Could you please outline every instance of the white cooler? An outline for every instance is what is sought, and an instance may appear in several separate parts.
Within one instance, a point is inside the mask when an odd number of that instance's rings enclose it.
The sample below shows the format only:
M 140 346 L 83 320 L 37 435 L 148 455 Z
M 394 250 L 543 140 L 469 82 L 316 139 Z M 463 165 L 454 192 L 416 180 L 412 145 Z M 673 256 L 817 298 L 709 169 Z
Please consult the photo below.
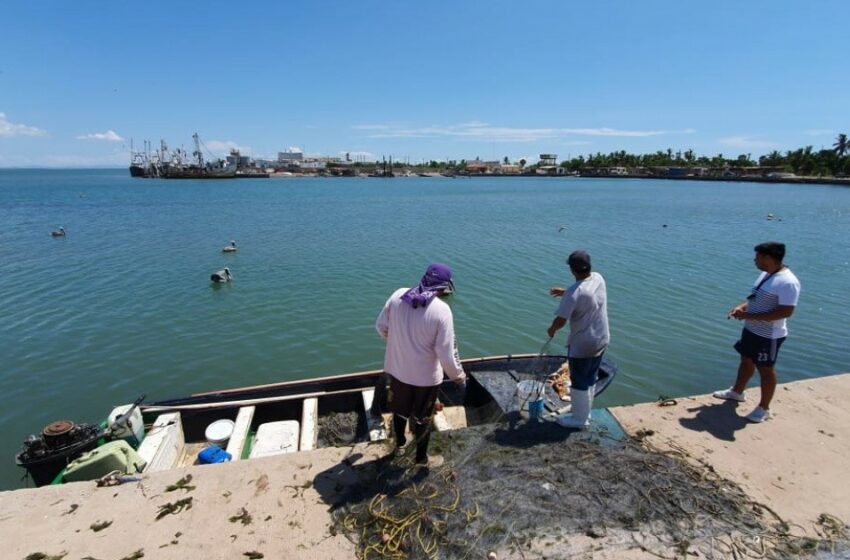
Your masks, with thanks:
M 299 443 L 299 422 L 295 420 L 288 420 L 261 424 L 258 428 L 250 454 L 250 458 L 254 458 L 271 456 L 288 453 L 297 452 Z

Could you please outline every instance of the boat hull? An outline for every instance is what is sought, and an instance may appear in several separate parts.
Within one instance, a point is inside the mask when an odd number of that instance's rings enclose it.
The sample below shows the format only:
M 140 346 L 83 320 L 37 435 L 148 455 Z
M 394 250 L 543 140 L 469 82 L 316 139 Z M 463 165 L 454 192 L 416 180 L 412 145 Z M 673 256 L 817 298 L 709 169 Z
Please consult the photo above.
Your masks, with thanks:
M 331 445 L 346 445 L 360 441 L 375 441 L 386 437 L 385 426 L 388 416 L 382 422 L 371 415 L 371 403 L 381 392 L 374 389 L 385 377 L 381 369 L 362 372 L 201 393 L 183 397 L 158 401 L 140 406 L 145 426 L 151 426 L 166 417 L 179 418 L 180 438 L 191 451 L 188 463 L 184 452 L 182 465 L 193 464 L 201 450 L 207 446 L 206 428 L 214 422 L 225 419 L 239 422 L 239 418 L 250 409 L 250 434 L 263 424 L 291 422 L 302 425 L 301 445 L 296 446 L 296 451 Z M 461 427 L 491 423 L 518 415 L 516 403 L 516 385 L 524 379 L 542 380 L 559 369 L 567 356 L 507 355 L 463 360 L 463 366 L 468 375 L 467 387 L 461 388 L 446 377 L 439 390 L 440 403 L 463 419 Z M 309 422 L 316 433 L 321 432 L 323 423 L 333 419 L 341 415 L 351 419 L 351 440 L 340 443 L 321 444 L 312 436 L 313 443 L 304 446 L 304 426 Z M 65 465 L 91 448 L 93 444 L 43 465 L 20 465 L 27 468 L 37 485 L 61 480 L 60 474 Z M 617 366 L 604 358 L 595 390 L 596 396 L 605 391 L 617 374 Z M 551 413 L 559 413 L 565 404 L 547 383 L 544 407 Z M 238 453 L 234 460 L 248 458 L 249 442 L 245 444 L 246 454 Z M 383 430 L 381 437 L 375 437 L 376 430 Z M 37 477 L 30 467 L 38 468 Z M 378 410 L 386 409 L 379 401 Z M 170 468 L 181 466 L 175 463 Z

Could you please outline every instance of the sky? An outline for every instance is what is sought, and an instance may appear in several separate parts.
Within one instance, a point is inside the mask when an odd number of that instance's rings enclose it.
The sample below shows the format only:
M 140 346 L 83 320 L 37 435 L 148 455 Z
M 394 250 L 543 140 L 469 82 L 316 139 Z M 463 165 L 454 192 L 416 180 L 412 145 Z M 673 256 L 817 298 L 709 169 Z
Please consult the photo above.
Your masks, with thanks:
M 0 18 L 0 167 L 120 167 L 128 165 L 131 142 L 139 150 L 145 140 L 189 148 L 196 131 L 210 154 L 220 155 L 235 147 L 256 158 L 272 158 L 286 149 L 367 161 L 388 157 L 412 163 L 431 160 L 536 160 L 540 153 L 554 153 L 561 160 L 583 154 L 624 150 L 633 153 L 693 149 L 698 155 L 757 155 L 808 146 L 830 147 L 839 132 L 850 133 L 850 52 L 847 39 L 850 3 L 845 0 L 790 1 L 782 0 L 642 1 L 373 1 L 180 1 L 4 0 Z

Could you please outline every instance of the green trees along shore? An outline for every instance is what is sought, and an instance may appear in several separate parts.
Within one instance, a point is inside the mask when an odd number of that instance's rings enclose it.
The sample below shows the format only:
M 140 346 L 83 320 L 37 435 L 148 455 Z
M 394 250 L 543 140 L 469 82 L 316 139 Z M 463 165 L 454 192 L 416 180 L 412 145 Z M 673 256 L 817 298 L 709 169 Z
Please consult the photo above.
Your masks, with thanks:
M 754 160 L 750 154 L 741 154 L 734 158 L 727 158 L 722 153 L 712 157 L 698 156 L 691 150 L 674 152 L 670 149 L 649 154 L 637 155 L 621 151 L 604 154 L 599 153 L 587 156 L 581 156 L 561 162 L 561 165 L 573 171 L 580 171 L 587 168 L 614 167 L 703 167 L 712 168 L 735 167 L 752 167 L 757 166 L 782 168 L 786 172 L 803 176 L 842 177 L 850 176 L 850 143 L 846 134 L 838 134 L 831 149 L 826 148 L 815 151 L 812 146 L 787 151 L 783 153 L 775 150 Z
M 692 149 L 675 151 L 669 149 L 647 154 L 634 154 L 621 150 L 605 154 L 598 152 L 561 161 L 559 166 L 572 173 L 595 175 L 594 170 L 617 168 L 639 173 L 638 169 L 667 168 L 703 168 L 716 172 L 731 169 L 761 168 L 762 173 L 775 172 L 791 173 L 804 177 L 841 178 L 850 177 L 850 141 L 845 133 L 840 133 L 831 148 L 825 148 L 815 151 L 812 146 L 781 152 L 775 150 L 756 159 L 749 153 L 730 158 L 721 153 L 714 156 L 697 155 Z M 512 163 L 506 155 L 501 161 L 484 162 L 478 158 L 468 161 L 464 159 L 439 161 L 435 160 L 425 161 L 415 164 L 387 161 L 365 162 L 354 162 L 353 168 L 368 172 L 385 168 L 390 171 L 435 172 L 466 175 L 495 174 L 514 175 L 534 175 L 544 162 L 527 162 L 524 158 Z M 554 161 L 545 162 L 550 175 L 554 173 Z M 329 169 L 338 165 L 329 163 Z

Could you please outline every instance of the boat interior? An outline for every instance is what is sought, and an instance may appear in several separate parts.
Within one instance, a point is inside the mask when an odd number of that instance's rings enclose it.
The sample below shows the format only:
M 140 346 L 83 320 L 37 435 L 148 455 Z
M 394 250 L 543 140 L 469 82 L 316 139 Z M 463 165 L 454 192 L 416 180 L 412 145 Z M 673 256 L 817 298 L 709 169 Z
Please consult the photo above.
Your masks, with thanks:
M 380 370 L 222 390 L 144 404 L 141 396 L 135 403 L 116 407 L 100 426 L 77 425 L 69 421 L 53 423 L 39 436 L 30 436 L 16 459 L 38 485 L 67 481 L 96 479 L 117 471 L 127 474 L 162 471 L 189 465 L 242 460 L 388 439 L 392 422 L 386 404 L 386 391 L 377 390 L 388 377 Z M 569 380 L 565 356 L 523 355 L 478 358 L 462 361 L 468 382 L 462 387 L 447 379 L 440 385 L 433 428 L 443 431 L 494 423 L 561 414 L 569 409 L 568 395 L 564 392 Z M 616 376 L 617 366 L 604 358 L 594 393 L 601 394 Z
M 206 393 L 182 399 L 163 401 L 142 407 L 146 435 L 138 451 L 147 464 L 147 472 L 204 463 L 202 452 L 212 444 L 224 448 L 231 461 L 388 439 L 391 422 L 385 403 L 377 403 L 380 416 L 371 414 L 376 393 L 374 387 L 382 372 L 367 372 L 312 380 Z M 434 428 L 441 431 L 497 422 L 509 415 L 526 413 L 517 395 L 517 384 L 524 379 L 539 380 L 558 370 L 565 358 L 561 356 L 529 357 L 507 356 L 463 363 L 469 377 L 466 386 L 461 388 L 447 378 L 440 386 Z M 543 414 L 559 414 L 569 409 L 569 403 L 561 399 L 549 383 L 545 383 Z M 617 368 L 607 360 L 602 367 L 596 393 L 601 393 L 610 382 Z M 231 427 L 221 440 L 210 438 L 209 426 L 223 422 Z

